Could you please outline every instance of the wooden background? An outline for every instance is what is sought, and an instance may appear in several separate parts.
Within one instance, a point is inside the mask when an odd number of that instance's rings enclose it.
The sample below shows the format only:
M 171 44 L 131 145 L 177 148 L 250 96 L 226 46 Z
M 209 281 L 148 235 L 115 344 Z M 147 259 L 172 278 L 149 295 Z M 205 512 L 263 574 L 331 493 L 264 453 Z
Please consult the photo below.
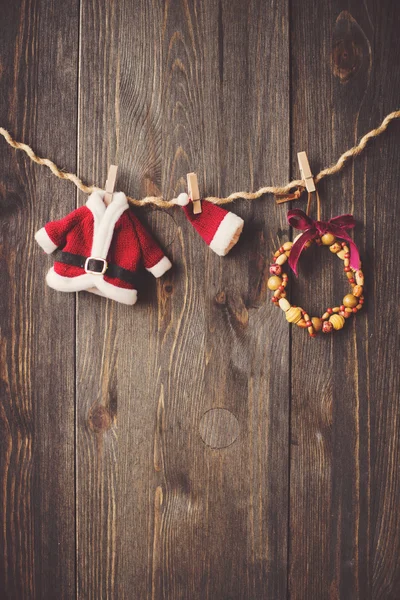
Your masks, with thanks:
M 399 308 L 400 280 L 398 273 L 399 124 L 395 123 L 353 165 L 320 186 L 325 217 L 353 211 L 359 225 L 355 233 L 368 279 L 366 309 L 340 333 L 311 340 L 299 328 L 290 328 L 272 304 L 264 285 L 271 252 L 291 235 L 285 220 L 286 207 L 276 207 L 271 196 L 255 202 L 237 201 L 231 208 L 245 219 L 246 228 L 237 247 L 224 259 L 213 254 L 191 228 L 181 210 L 138 209 L 137 214 L 148 224 L 174 263 L 174 269 L 157 282 L 148 276 L 139 304 L 131 308 L 88 294 L 62 294 L 45 287 L 45 274 L 52 262 L 34 242 L 34 232 L 49 220 L 60 218 L 85 201 L 85 195 L 0 141 L 0 222 L 1 234 L 0 353 L 0 599 L 259 600 L 400 599 L 400 547 Z M 326 166 L 400 105 L 400 10 L 392 0 L 280 0 L 119 0 L 0 0 L 0 124 L 40 153 L 89 182 L 104 184 L 109 163 L 119 164 L 118 188 L 135 197 L 161 193 L 171 198 L 184 189 L 186 172 L 196 170 L 203 195 L 220 195 L 270 184 L 282 184 L 297 176 L 296 152 L 307 150 L 314 172 Z M 318 313 L 347 290 L 336 262 L 326 254 L 310 251 L 310 262 L 301 261 L 302 278 L 292 287 L 292 298 Z

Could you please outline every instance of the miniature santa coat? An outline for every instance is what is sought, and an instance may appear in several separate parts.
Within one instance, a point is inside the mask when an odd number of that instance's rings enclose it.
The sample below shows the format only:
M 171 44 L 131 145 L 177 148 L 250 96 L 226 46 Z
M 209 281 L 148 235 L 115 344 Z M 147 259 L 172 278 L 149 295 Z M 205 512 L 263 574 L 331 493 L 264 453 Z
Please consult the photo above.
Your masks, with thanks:
M 36 233 L 35 238 L 46 253 L 51 253 L 58 248 L 62 249 L 61 255 L 56 261 L 46 276 L 47 284 L 53 289 L 64 292 L 75 292 L 85 290 L 128 305 L 134 305 L 137 299 L 137 272 L 144 267 L 156 277 L 160 277 L 172 266 L 169 260 L 129 207 L 125 194 L 121 192 L 114 193 L 112 201 L 107 207 L 103 200 L 105 191 L 96 191 L 90 195 L 85 205 L 75 210 L 62 219 L 48 223 Z
M 173 203 L 182 206 L 187 218 L 194 228 L 210 248 L 219 256 L 225 256 L 238 241 L 244 225 L 244 221 L 240 217 L 233 213 L 226 210 L 220 206 L 204 200 L 201 200 L 202 212 L 198 214 L 193 213 L 192 202 L 187 193 L 181 193 Z

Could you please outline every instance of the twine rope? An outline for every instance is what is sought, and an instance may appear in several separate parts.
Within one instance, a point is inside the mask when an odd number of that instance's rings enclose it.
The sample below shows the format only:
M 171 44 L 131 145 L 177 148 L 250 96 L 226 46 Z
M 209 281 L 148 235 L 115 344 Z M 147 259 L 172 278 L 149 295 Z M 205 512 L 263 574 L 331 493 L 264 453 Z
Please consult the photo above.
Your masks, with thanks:
M 304 190 L 304 180 L 294 180 L 283 186 L 269 186 L 263 187 L 254 192 L 248 192 L 242 191 L 233 193 L 226 197 L 217 197 L 211 196 L 203 199 L 212 203 L 221 205 L 230 203 L 238 199 L 255 200 L 266 194 L 275 194 L 278 203 L 284 202 L 298 198 Z M 382 122 L 380 126 L 364 135 L 358 144 L 343 153 L 335 164 L 319 172 L 314 179 L 315 185 L 324 178 L 340 172 L 349 161 L 362 153 L 370 140 L 380 135 L 385 131 L 392 120 L 400 118 L 400 109 L 387 115 Z M 15 141 L 7 130 L 0 126 L 0 133 L 11 147 L 25 152 L 33 162 L 48 167 L 55 176 L 61 179 L 71 181 L 82 191 L 89 194 L 102 188 L 92 185 L 87 185 L 75 174 L 63 171 L 50 159 L 37 156 L 30 146 L 24 143 Z M 149 196 L 139 200 L 127 196 L 128 201 L 133 205 L 140 206 L 151 204 L 167 209 L 176 206 L 176 202 L 166 200 L 161 196 Z M 295 189 L 294 193 L 290 194 Z

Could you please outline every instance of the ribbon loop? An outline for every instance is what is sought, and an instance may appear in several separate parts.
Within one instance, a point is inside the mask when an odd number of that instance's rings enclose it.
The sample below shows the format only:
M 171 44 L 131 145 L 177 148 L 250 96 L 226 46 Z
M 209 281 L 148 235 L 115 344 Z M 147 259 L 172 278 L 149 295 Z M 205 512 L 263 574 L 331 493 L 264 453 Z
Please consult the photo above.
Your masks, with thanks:
M 356 224 L 353 216 L 349 214 L 340 215 L 333 218 L 328 221 L 315 221 L 308 216 L 305 212 L 300 209 L 293 209 L 288 211 L 287 218 L 289 224 L 293 227 L 304 232 L 296 241 L 292 246 L 288 263 L 292 270 L 297 276 L 297 264 L 301 253 L 308 242 L 328 232 L 349 243 L 350 249 L 350 266 L 357 271 L 360 267 L 360 258 L 357 246 L 349 236 L 346 230 L 354 228 Z
M 287 218 L 290 225 L 296 229 L 303 230 L 303 231 L 313 226 L 314 222 L 305 212 L 300 209 L 290 209 L 287 214 Z

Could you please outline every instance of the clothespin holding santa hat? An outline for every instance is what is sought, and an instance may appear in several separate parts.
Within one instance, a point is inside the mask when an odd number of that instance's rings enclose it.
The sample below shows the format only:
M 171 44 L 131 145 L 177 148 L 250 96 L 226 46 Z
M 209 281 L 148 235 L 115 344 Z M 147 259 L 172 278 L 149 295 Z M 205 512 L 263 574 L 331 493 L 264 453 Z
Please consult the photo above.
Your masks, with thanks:
M 197 175 L 194 173 L 187 174 L 187 179 L 188 193 L 193 205 L 193 214 L 199 214 L 202 212 L 201 201 L 198 184 Z
M 106 182 L 105 188 L 104 203 L 108 206 L 112 200 L 112 198 L 114 191 L 116 181 L 118 166 L 114 165 L 110 165 Z

